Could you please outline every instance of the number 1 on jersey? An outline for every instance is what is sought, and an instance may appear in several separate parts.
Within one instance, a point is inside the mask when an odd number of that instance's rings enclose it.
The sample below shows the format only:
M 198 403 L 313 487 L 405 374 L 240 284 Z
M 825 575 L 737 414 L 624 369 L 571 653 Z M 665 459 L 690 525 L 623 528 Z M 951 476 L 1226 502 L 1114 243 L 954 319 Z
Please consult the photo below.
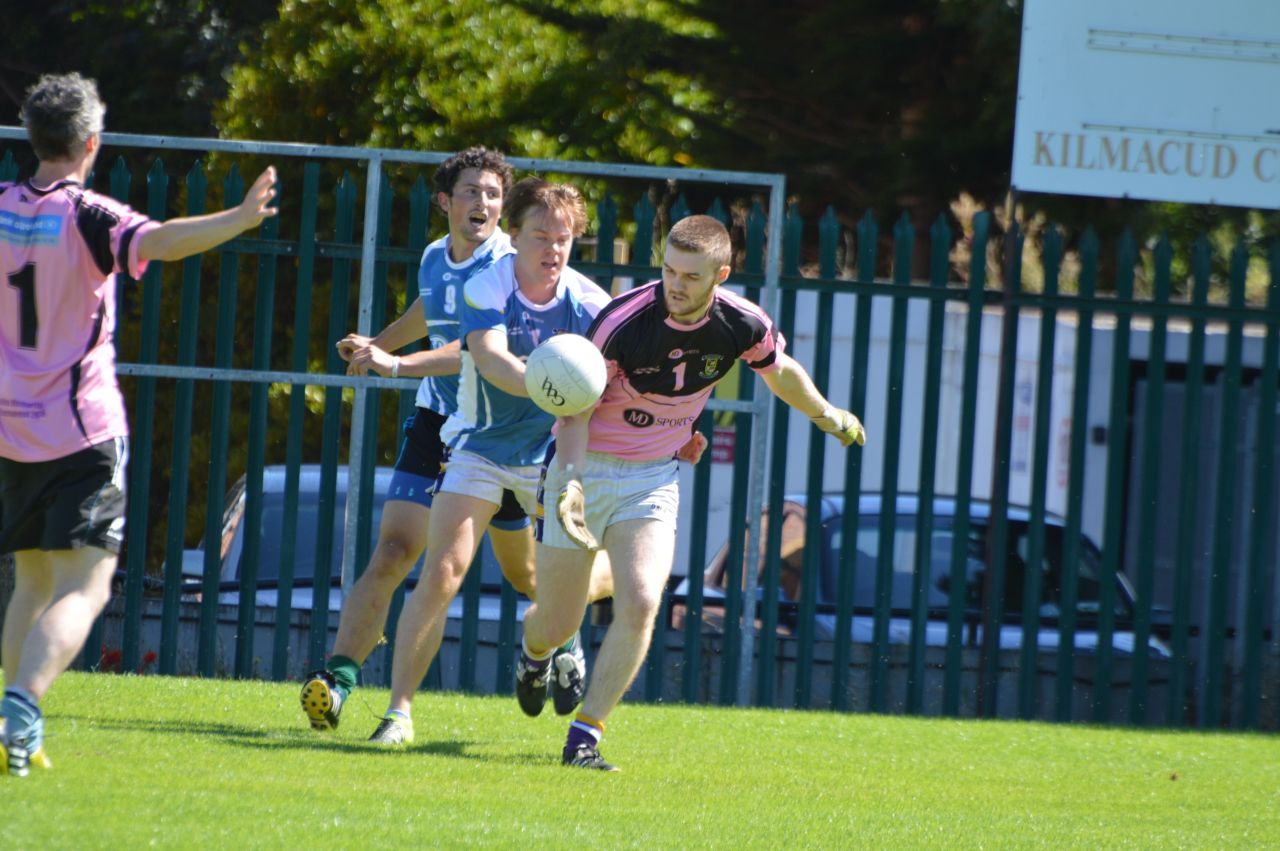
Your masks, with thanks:
M 685 380 L 685 374 L 688 364 L 683 361 L 673 367 L 673 372 L 675 376 L 674 391 L 680 391 L 684 388 Z
M 35 349 L 37 341 L 38 322 L 35 287 L 35 264 L 29 262 L 18 271 L 8 276 L 9 285 L 18 290 L 19 304 L 19 316 L 20 348 Z

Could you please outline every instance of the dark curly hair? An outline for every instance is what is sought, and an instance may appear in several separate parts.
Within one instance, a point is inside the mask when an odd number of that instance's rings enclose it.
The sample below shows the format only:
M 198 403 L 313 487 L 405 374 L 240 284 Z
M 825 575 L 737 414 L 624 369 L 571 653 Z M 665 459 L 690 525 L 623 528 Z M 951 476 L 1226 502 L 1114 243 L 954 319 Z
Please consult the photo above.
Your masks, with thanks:
M 513 181 L 513 169 L 500 152 L 489 150 L 482 146 L 473 146 L 455 154 L 440 164 L 433 177 L 433 184 L 436 192 L 451 195 L 461 173 L 467 169 L 490 172 L 498 176 L 502 185 L 504 199 L 511 190 Z

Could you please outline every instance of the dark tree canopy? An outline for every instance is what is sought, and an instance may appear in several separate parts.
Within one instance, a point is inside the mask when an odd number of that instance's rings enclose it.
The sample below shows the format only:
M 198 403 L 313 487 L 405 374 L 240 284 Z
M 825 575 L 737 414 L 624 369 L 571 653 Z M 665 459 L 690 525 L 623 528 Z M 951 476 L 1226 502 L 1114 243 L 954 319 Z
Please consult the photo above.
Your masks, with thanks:
M 1008 0 L 813 0 L 784 4 L 749 0 L 647 1 L 519 0 L 504 5 L 475 0 L 390 0 L 382 3 L 285 1 L 278 21 L 267 28 L 260 48 L 237 69 L 218 120 L 228 135 L 316 142 L 450 149 L 480 141 L 522 155 L 783 172 L 810 209 L 832 204 L 843 210 L 924 208 L 935 214 L 963 189 L 985 199 L 1000 198 L 1007 188 L 1021 14 Z
M 254 42 L 264 23 L 276 16 L 272 4 L 252 0 L 112 0 L 108 2 L 63 1 L 59 2 L 21 2 L 21 13 L 5 10 L 0 61 L 0 124 L 19 124 L 18 111 L 27 89 L 44 73 L 78 71 L 97 80 L 101 95 L 108 106 L 107 127 L 120 132 L 201 136 L 217 135 L 212 119 L 213 104 L 226 93 L 225 72 L 241 57 L 240 44 Z

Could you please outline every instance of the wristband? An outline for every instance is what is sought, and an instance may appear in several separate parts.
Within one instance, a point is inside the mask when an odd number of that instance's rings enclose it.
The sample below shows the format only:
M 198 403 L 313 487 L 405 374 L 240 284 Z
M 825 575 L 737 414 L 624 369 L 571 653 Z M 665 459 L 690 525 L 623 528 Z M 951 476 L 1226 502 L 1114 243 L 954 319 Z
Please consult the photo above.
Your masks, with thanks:
M 392 360 L 391 373 L 391 378 L 398 378 L 401 359 L 399 356 L 394 356 Z

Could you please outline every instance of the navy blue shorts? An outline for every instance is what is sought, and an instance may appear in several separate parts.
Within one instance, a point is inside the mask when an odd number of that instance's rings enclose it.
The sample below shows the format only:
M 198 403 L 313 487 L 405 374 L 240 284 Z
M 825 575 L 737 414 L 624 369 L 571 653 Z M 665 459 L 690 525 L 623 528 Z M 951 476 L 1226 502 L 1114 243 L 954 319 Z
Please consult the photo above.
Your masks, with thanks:
M 412 502 L 430 508 L 434 490 L 443 470 L 442 463 L 445 456 L 445 448 L 440 438 L 440 431 L 447 417 L 429 409 L 419 406 L 404 424 L 405 437 L 388 490 L 387 499 Z M 530 526 L 530 520 L 511 491 L 504 489 L 499 507 L 490 524 L 502 530 L 517 530 Z

